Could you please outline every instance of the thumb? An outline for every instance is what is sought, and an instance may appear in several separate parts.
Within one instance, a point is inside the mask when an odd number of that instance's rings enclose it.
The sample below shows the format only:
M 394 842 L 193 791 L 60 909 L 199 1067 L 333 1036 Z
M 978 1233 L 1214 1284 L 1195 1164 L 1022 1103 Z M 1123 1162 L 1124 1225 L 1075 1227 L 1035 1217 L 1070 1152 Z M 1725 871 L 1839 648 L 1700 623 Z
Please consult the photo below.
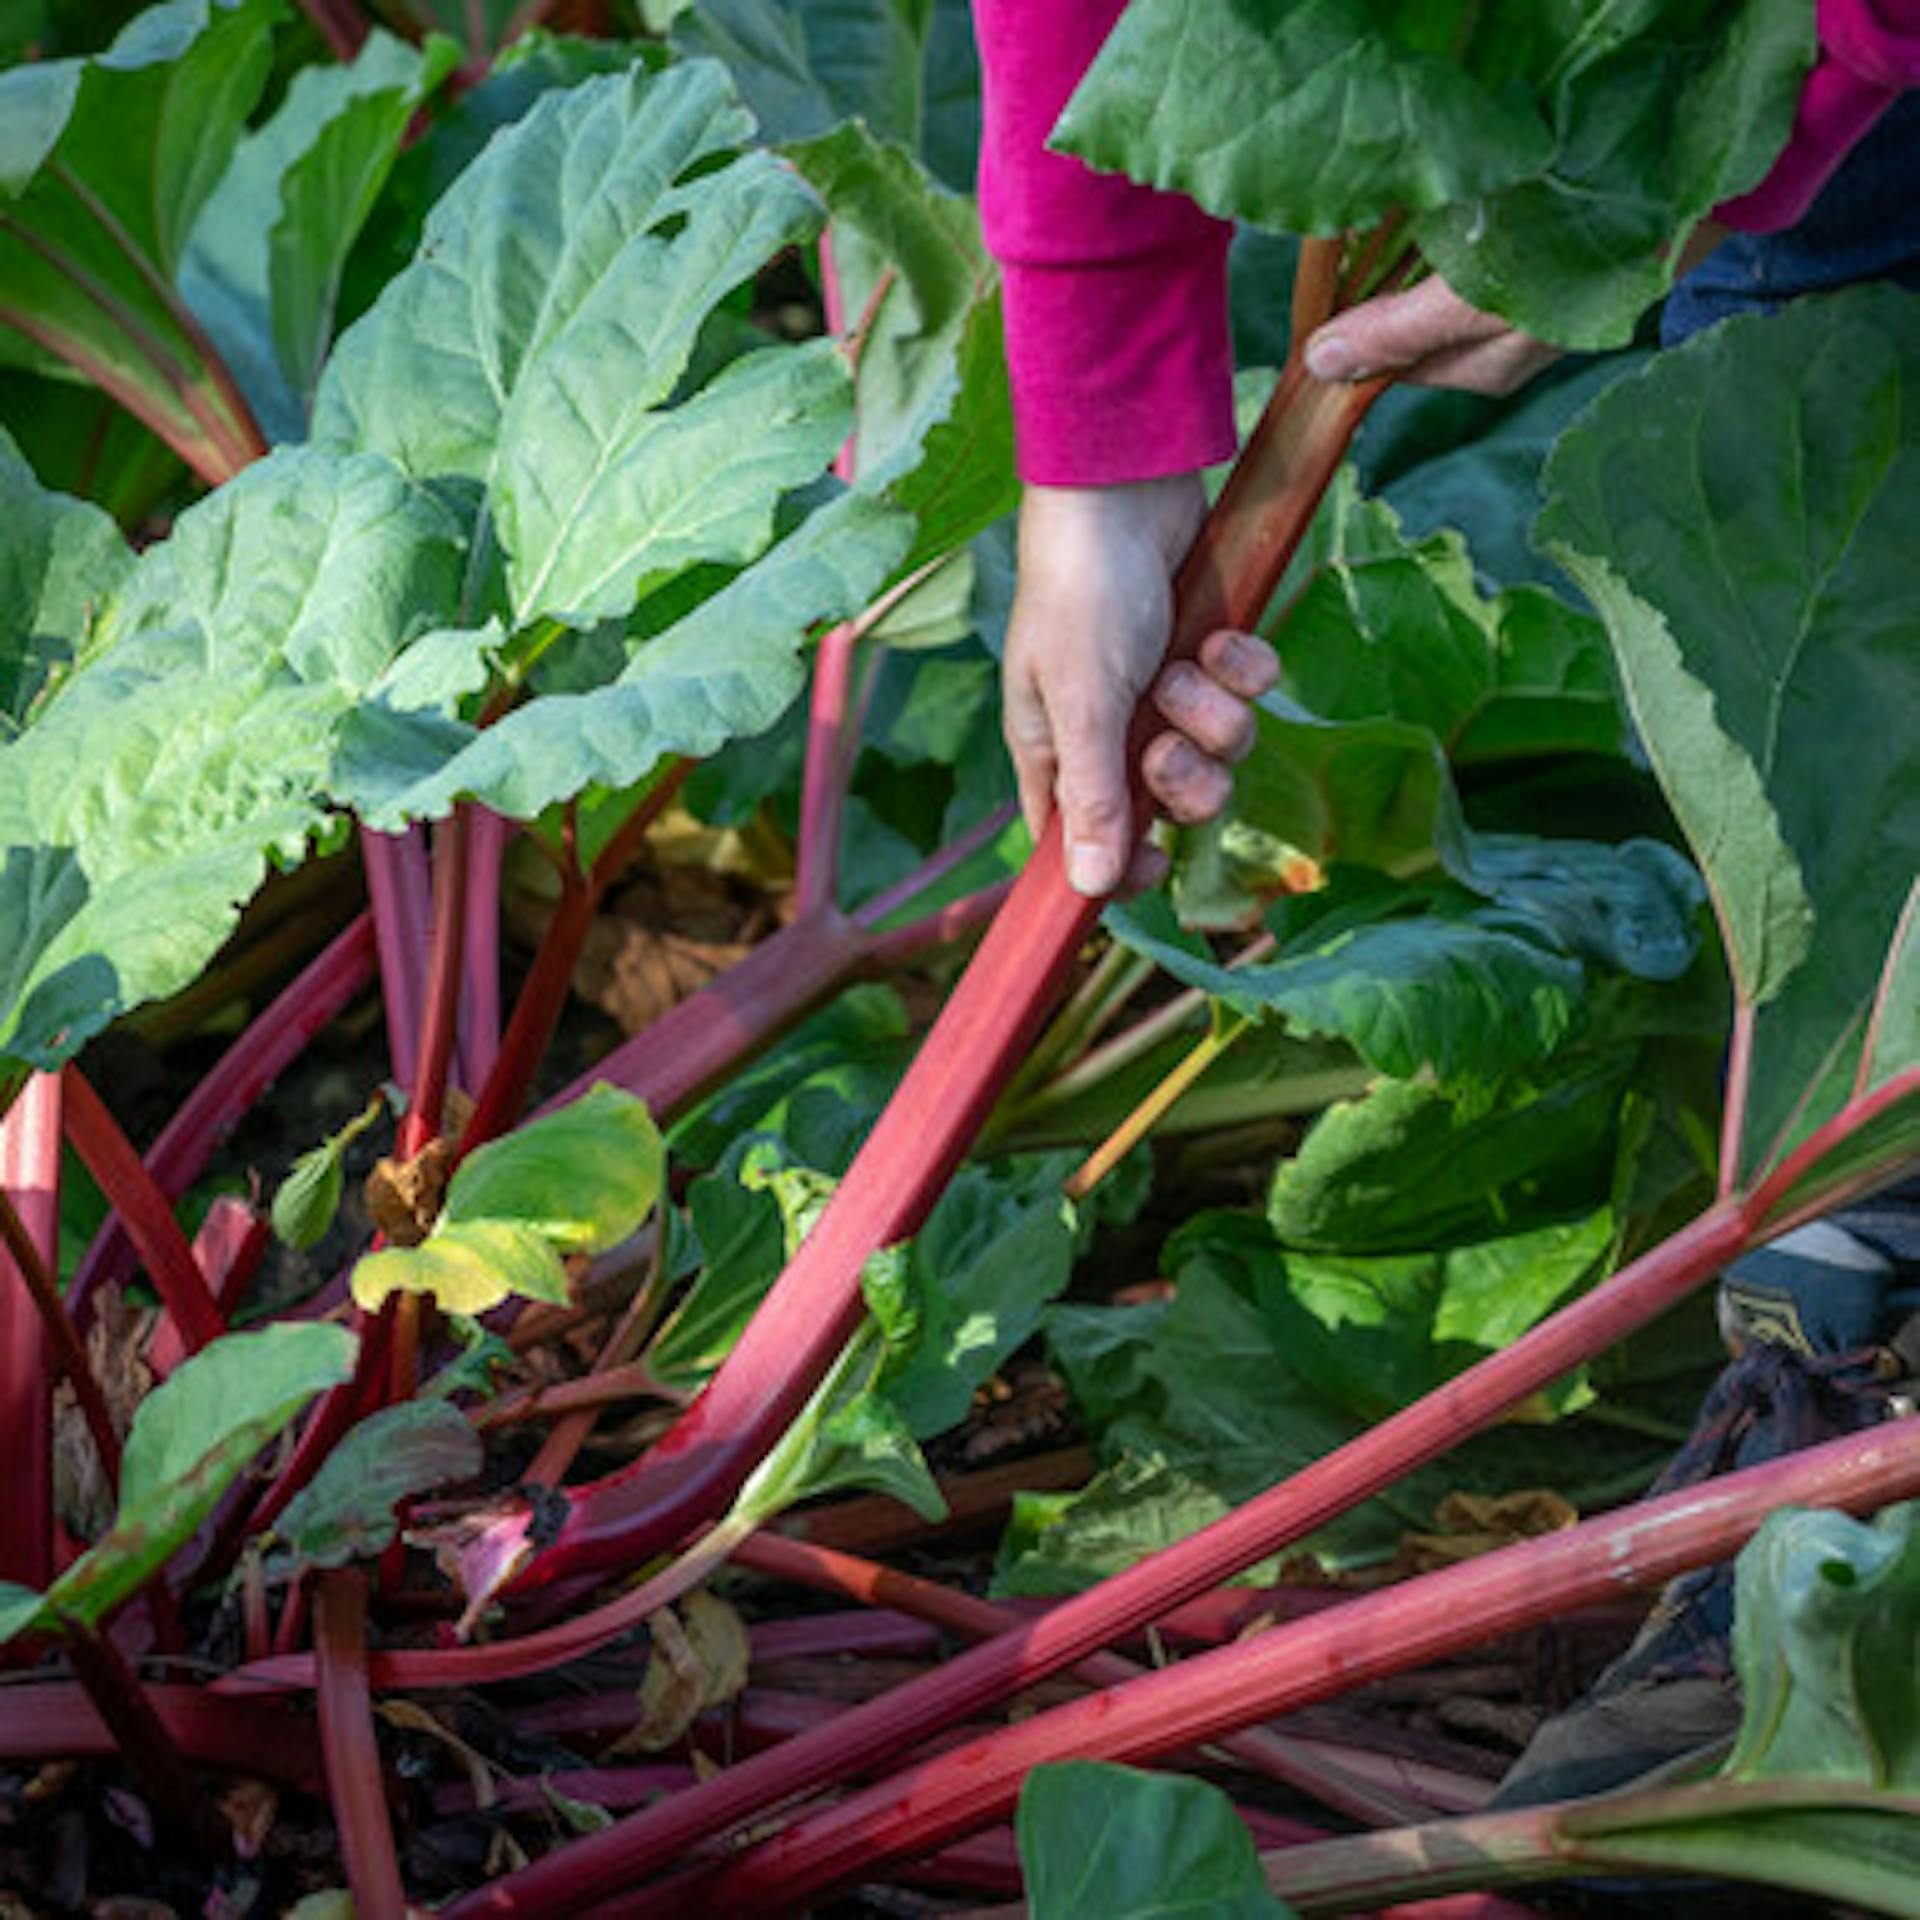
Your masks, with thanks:
M 1059 769 L 1057 787 L 1065 844 L 1068 880 L 1077 893 L 1100 898 L 1117 890 L 1126 876 L 1135 838 L 1133 806 L 1126 759 L 1126 742 L 1134 704 L 1118 678 L 1097 689 L 1087 689 L 1055 715 L 1055 745 Z

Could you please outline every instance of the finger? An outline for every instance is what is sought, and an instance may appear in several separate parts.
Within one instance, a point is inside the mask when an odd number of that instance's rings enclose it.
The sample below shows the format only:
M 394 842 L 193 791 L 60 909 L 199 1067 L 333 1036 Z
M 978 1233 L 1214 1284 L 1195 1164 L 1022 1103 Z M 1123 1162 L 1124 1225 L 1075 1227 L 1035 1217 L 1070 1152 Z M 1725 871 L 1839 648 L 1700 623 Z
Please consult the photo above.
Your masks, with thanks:
M 1125 753 L 1130 710 L 1127 702 L 1111 697 L 1111 688 L 1084 690 L 1079 696 L 1056 705 L 1053 715 L 1054 745 L 1059 765 L 1057 788 L 1066 847 L 1068 881 L 1078 893 L 1091 897 L 1109 896 L 1120 886 L 1133 850 L 1135 832 Z
M 1400 376 L 1406 384 L 1476 393 L 1501 398 L 1519 390 L 1561 355 L 1561 351 L 1523 334 L 1510 331 L 1501 336 L 1466 347 L 1435 354 Z
M 1149 745 L 1142 759 L 1143 777 L 1151 795 L 1170 818 L 1183 825 L 1198 825 L 1222 812 L 1231 798 L 1232 780 L 1225 766 L 1205 754 L 1180 733 L 1159 734 Z
M 1232 765 L 1245 757 L 1254 745 L 1255 723 L 1247 704 L 1194 665 L 1182 661 L 1164 670 L 1153 687 L 1153 702 L 1162 716 L 1210 757 Z
M 1170 867 L 1169 855 L 1150 839 L 1143 839 L 1135 850 L 1124 880 L 1122 892 L 1128 896 L 1153 890 L 1165 880 Z
M 1271 646 L 1255 635 L 1220 629 L 1206 637 L 1197 654 L 1202 669 L 1215 681 L 1242 699 L 1256 699 L 1278 683 L 1280 669 L 1278 657 Z
M 1015 772 L 1020 808 L 1030 833 L 1037 842 L 1054 807 L 1058 764 L 1046 711 L 1037 689 L 1022 675 L 1009 672 L 1003 684 L 1002 731 Z
M 1305 354 L 1308 370 L 1319 379 L 1352 381 L 1413 368 L 1437 354 L 1478 343 L 1510 330 L 1506 321 L 1472 307 L 1436 275 L 1404 293 L 1377 296 L 1321 327 L 1309 340 Z

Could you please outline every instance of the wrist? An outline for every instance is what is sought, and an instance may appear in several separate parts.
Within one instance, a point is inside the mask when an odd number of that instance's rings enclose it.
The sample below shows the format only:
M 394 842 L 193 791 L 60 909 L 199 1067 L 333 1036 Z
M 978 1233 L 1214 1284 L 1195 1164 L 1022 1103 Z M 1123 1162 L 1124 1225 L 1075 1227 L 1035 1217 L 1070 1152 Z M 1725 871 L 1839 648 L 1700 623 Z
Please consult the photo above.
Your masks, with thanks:
M 1192 471 L 1136 481 L 1094 485 L 1051 485 L 1028 482 L 1023 493 L 1020 524 L 1022 542 L 1050 546 L 1090 539 L 1119 539 L 1152 547 L 1170 573 L 1185 555 L 1206 512 L 1206 499 L 1201 473 Z

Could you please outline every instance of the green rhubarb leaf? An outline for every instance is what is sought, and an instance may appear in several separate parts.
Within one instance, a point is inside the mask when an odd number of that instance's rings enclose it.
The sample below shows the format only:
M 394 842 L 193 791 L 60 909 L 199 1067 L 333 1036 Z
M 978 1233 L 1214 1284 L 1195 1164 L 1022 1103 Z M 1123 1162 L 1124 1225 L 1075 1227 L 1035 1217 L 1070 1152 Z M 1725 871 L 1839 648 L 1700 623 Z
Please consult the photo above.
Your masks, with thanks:
M 1865 1523 L 1834 1512 L 1793 1511 L 1771 1515 L 1738 1560 L 1733 1654 L 1744 1700 L 1741 1736 L 1723 1771 L 1729 1779 L 1848 1779 L 1884 1789 L 1920 1788 L 1920 1700 L 1912 1681 L 1910 1653 L 1920 1616 L 1920 1507 L 1907 1502 Z
M 222 175 L 269 73 L 271 28 L 283 12 L 276 0 L 171 0 L 135 16 L 105 52 L 87 59 L 29 63 L 0 74 L 0 277 L 8 308 L 31 328 L 36 347 L 0 327 L 5 357 L 44 369 L 64 359 L 129 401 L 177 447 L 207 453 L 218 466 L 230 453 L 211 444 L 207 412 L 231 414 L 217 389 L 217 380 L 172 291 L 192 225 Z
M 1867 1082 L 1868 1090 L 1878 1089 L 1899 1074 L 1911 1071 L 1920 1061 L 1920 878 L 1911 890 L 1889 954 L 1878 1001 L 1877 1024 L 1871 1030 Z
M 711 55 L 725 62 L 768 139 L 782 143 L 816 138 L 852 118 L 864 120 L 878 137 L 919 155 L 946 186 L 966 192 L 973 184 L 979 121 L 979 74 L 966 0 L 703 0 L 674 21 L 673 42 L 681 52 Z
M 1485 195 L 1532 175 L 1553 157 L 1553 132 L 1526 88 L 1514 84 L 1512 49 L 1496 57 L 1509 71 L 1486 73 L 1454 57 L 1457 40 L 1472 31 L 1469 0 L 1382 8 L 1357 0 L 1271 0 L 1208 7 L 1198 0 L 1134 0 L 1055 129 L 1058 144 L 1094 164 L 1187 193 L 1212 212 L 1283 230 L 1328 233 L 1371 223 L 1397 208 L 1423 210 Z M 1490 41 L 1514 35 L 1504 21 Z
M 1094 1913 L 1113 1920 L 1287 1920 L 1293 1910 L 1268 1889 L 1252 1836 L 1222 1790 L 1202 1780 L 1079 1760 L 1036 1767 L 1026 1776 L 1015 1821 L 1024 1884 L 1032 1920 L 1083 1920 Z
M 355 1301 L 366 1313 L 378 1312 L 393 1293 L 432 1294 L 443 1311 L 456 1314 L 482 1314 L 513 1295 L 565 1306 L 570 1299 L 565 1267 L 550 1241 L 531 1227 L 512 1221 L 483 1219 L 457 1223 L 440 1222 L 426 1240 L 412 1248 L 389 1248 L 364 1256 L 353 1269 L 351 1284 Z
M 1599 348 L 1625 345 L 1638 314 L 1668 289 L 1680 240 L 1719 203 L 1758 183 L 1786 140 L 1816 47 L 1813 16 L 1801 0 L 1670 0 L 1637 8 L 1624 23 L 1617 10 L 1569 9 L 1539 35 L 1526 77 L 1552 122 L 1553 158 L 1530 177 L 1482 199 L 1458 198 L 1414 223 L 1425 256 L 1465 299 L 1559 345 Z
M 496 1221 L 514 1222 L 536 1232 L 562 1253 L 598 1254 L 630 1237 L 653 1210 L 664 1181 L 665 1157 L 661 1138 L 642 1100 L 600 1082 L 576 1101 L 470 1153 L 461 1163 L 449 1185 L 443 1218 L 450 1225 Z
M 468 1417 L 443 1399 L 409 1401 L 383 1410 L 356 1424 L 335 1446 L 311 1482 L 289 1503 L 273 1531 L 299 1562 L 325 1569 L 380 1555 L 398 1534 L 397 1509 L 404 1500 L 436 1488 L 476 1478 L 483 1465 L 483 1444 Z
M 347 256 L 397 158 L 414 112 L 450 71 L 457 56 L 450 41 L 435 39 L 422 51 L 376 29 L 350 65 L 305 68 L 296 73 L 278 110 L 259 130 L 245 136 L 193 228 L 179 276 L 184 293 L 243 383 L 262 426 L 275 441 L 304 438 L 312 393 L 331 333 Z
M 52 674 L 62 670 L 81 649 L 98 611 L 132 565 L 132 556 L 112 519 L 93 505 L 42 488 L 7 434 L 0 432 L 0 596 L 0 743 L 17 735 Z
M 979 1387 L 1037 1329 L 1043 1309 L 1067 1287 L 1076 1251 L 1076 1214 L 1059 1189 L 1072 1164 L 1064 1158 L 1049 1158 L 1001 1173 L 971 1168 L 952 1183 L 912 1244 L 907 1271 L 916 1322 L 912 1344 L 883 1378 L 884 1390 L 917 1438 L 929 1438 L 961 1423 Z
M 1717 203 L 1757 181 L 1786 137 L 1814 45 L 1812 13 L 1800 0 L 1656 0 L 1637 8 L 1484 9 L 1468 0 L 1382 6 L 1356 0 L 1135 1 L 1069 104 L 1055 139 L 1093 164 L 1187 192 L 1213 212 L 1281 230 L 1332 233 L 1406 210 L 1425 254 L 1467 298 L 1560 345 L 1617 346 L 1670 279 L 1669 246 Z
M 926 521 L 913 558 L 924 559 L 958 546 L 1009 509 L 1017 499 L 1010 412 L 991 271 L 972 202 L 935 184 L 904 148 L 882 143 L 864 124 L 853 123 L 791 149 L 791 159 L 827 203 L 839 293 L 848 329 L 863 325 L 856 380 L 855 471 L 869 488 L 899 483 L 912 474 L 913 503 Z
M 1295 1154 L 1278 1165 L 1268 1199 L 1268 1217 L 1277 1237 L 1290 1248 L 1333 1253 L 1415 1251 L 1493 1235 L 1502 1224 L 1521 1224 L 1605 1189 L 1630 1055 L 1583 1055 L 1502 1088 L 1498 1100 L 1466 1099 L 1421 1081 L 1385 1081 L 1356 1098 L 1336 1102 L 1315 1120 Z
M 1712 893 L 1737 994 L 1759 1010 L 1743 1157 L 1748 1173 L 1833 1112 L 1853 1081 L 1863 1025 L 1920 858 L 1920 772 L 1890 716 L 1920 714 L 1920 659 L 1907 642 L 1920 610 L 1910 555 L 1910 501 L 1920 480 L 1920 301 L 1880 286 L 1716 329 L 1605 394 L 1554 455 L 1538 538 L 1581 584 L 1607 623 L 1635 722 Z
M 479 156 L 430 213 L 420 254 L 342 340 L 323 377 L 315 409 L 315 436 L 325 444 L 379 447 L 420 479 L 478 482 L 507 563 L 506 593 L 514 626 L 547 616 L 579 625 L 627 613 L 644 587 L 698 562 L 744 563 L 768 542 L 779 497 L 824 469 L 848 429 L 846 370 L 826 343 L 753 352 L 692 392 L 678 392 L 703 324 L 722 298 L 818 225 L 817 201 L 798 176 L 764 151 L 732 156 L 751 130 L 719 67 L 696 62 L 661 74 L 609 74 L 543 97 Z
M 804 686 L 803 640 L 817 623 L 857 611 L 898 563 L 913 533 L 908 518 L 863 494 L 842 494 L 686 617 L 636 646 L 616 680 L 589 692 L 548 694 L 527 703 L 483 731 L 430 707 L 363 706 L 343 730 L 335 788 L 370 825 L 383 829 L 445 814 L 460 796 L 471 796 L 514 818 L 529 819 L 592 783 L 615 791 L 635 785 L 668 755 L 703 756 L 772 725 Z
M 118 1511 L 111 1529 L 55 1581 L 46 1594 L 47 1611 L 94 1628 L 134 1593 L 192 1536 L 247 1464 L 291 1422 L 315 1395 L 352 1377 L 359 1342 L 347 1329 L 327 1324 L 282 1322 L 256 1331 L 225 1335 L 179 1366 L 136 1410 L 123 1453 Z
M 316 1147 L 298 1156 L 274 1195 L 269 1214 L 276 1237 L 291 1248 L 304 1249 L 317 1245 L 331 1227 L 342 1201 L 345 1153 L 351 1144 L 377 1120 L 385 1105 L 384 1095 L 377 1094 L 360 1113 Z
M 1537 587 L 1518 588 L 1487 599 L 1476 585 L 1473 559 L 1459 534 L 1446 530 L 1409 540 L 1393 507 L 1360 497 L 1352 468 L 1346 468 L 1316 519 L 1305 557 L 1306 579 L 1267 632 L 1284 660 L 1287 684 L 1305 709 L 1337 723 L 1391 718 L 1423 727 L 1436 737 L 1453 765 L 1561 752 L 1618 752 L 1623 732 L 1600 622 Z M 1510 494 L 1504 502 L 1509 515 L 1520 505 Z
M 260 462 L 178 518 L 172 537 L 142 554 L 90 637 L 84 659 L 18 737 L 0 746 L 0 1055 L 52 1067 L 122 1010 L 188 985 L 219 946 L 274 858 L 297 861 L 320 818 L 333 728 L 413 632 L 443 616 L 458 576 L 456 532 L 443 512 L 381 460 L 288 449 Z
M 1487 1083 L 1554 1052 L 1579 1024 L 1585 1001 L 1581 962 L 1548 944 L 1534 929 L 1494 909 L 1454 906 L 1448 916 L 1320 922 L 1284 944 L 1276 959 L 1230 970 L 1214 961 L 1177 927 L 1163 898 L 1148 896 L 1108 913 L 1115 936 L 1238 1014 L 1256 1020 L 1279 1018 L 1294 1032 L 1343 1038 L 1370 1064 L 1400 1079 L 1428 1070 L 1445 1083 Z

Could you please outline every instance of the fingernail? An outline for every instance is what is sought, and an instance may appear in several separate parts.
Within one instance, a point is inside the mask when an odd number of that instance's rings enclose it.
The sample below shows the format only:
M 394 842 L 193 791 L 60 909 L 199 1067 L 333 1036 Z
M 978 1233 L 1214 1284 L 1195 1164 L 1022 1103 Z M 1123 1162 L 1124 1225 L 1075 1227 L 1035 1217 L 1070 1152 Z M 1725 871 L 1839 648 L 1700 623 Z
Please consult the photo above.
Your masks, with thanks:
M 1112 892 L 1118 884 L 1120 876 L 1118 866 L 1109 849 L 1096 842 L 1075 841 L 1068 848 L 1067 868 L 1069 883 L 1076 892 L 1088 897 L 1100 897 Z
M 1306 368 L 1315 378 L 1328 382 L 1353 381 L 1364 377 L 1365 371 L 1350 343 L 1338 333 L 1316 335 L 1308 344 L 1305 356 Z

